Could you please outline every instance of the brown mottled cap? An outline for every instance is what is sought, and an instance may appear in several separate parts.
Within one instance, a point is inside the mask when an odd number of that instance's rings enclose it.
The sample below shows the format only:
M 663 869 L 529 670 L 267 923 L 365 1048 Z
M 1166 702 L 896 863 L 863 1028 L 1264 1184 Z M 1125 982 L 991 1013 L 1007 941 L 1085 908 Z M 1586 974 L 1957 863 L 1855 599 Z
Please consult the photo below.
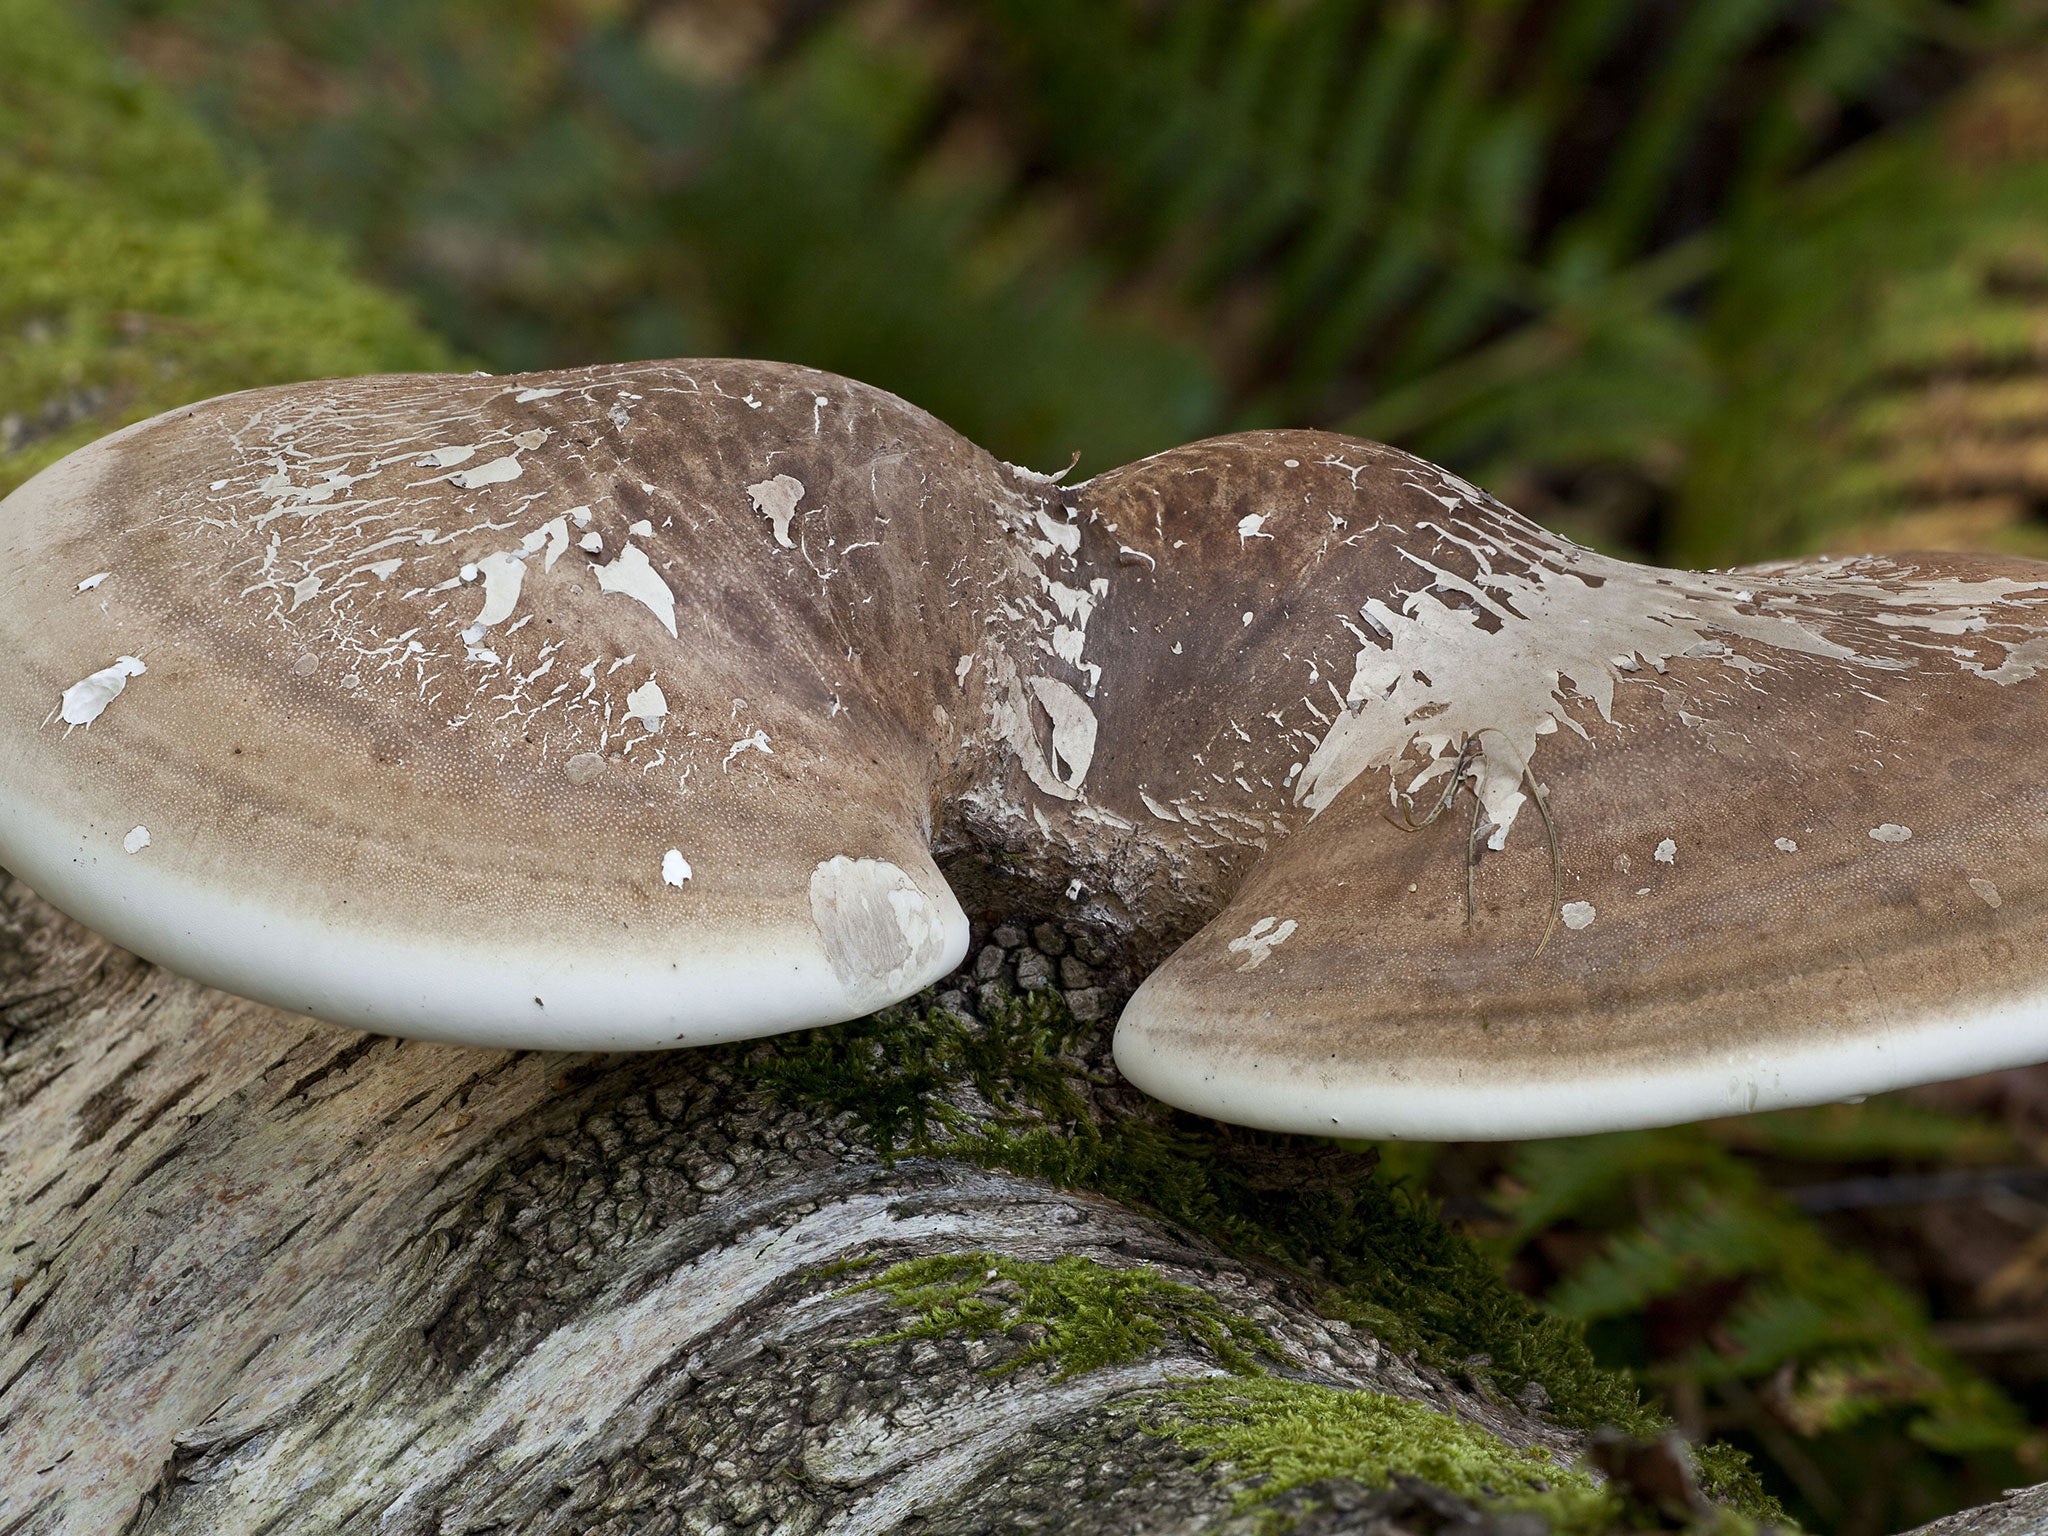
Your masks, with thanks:
M 1273 815 L 1272 839 L 1217 913 L 1145 982 L 1118 1025 L 1118 1064 L 1141 1087 L 1178 1105 L 1236 1123 L 1340 1135 L 1485 1138 L 1577 1133 L 1826 1100 L 2048 1057 L 2048 691 L 2048 565 L 1961 557 L 1805 561 L 1724 573 L 1663 571 L 1606 558 L 1544 532 L 1458 478 L 1390 450 L 1304 434 L 1269 434 L 1196 445 L 1103 477 L 1089 491 L 1098 517 L 1156 530 L 1149 548 L 1234 571 L 1247 640 L 1230 654 L 1205 656 L 1243 740 L 1187 725 L 1168 750 L 1206 757 L 1205 824 Z M 1169 736 L 1196 702 L 1187 685 L 1154 715 Z M 1229 632 L 1229 615 L 1209 612 L 1207 633 Z
M 954 665 L 989 642 L 955 587 L 992 584 L 1001 554 L 955 522 L 960 506 L 1026 506 L 1010 472 L 936 421 L 881 391 L 792 366 L 696 362 L 495 378 L 394 377 L 257 390 L 173 412 L 105 439 L 37 477 L 0 510 L 0 859 L 61 906 L 143 954 L 233 991 L 370 1029 L 487 1044 L 615 1048 L 722 1039 L 851 1017 L 914 991 L 958 964 L 968 925 L 929 854 L 931 804 L 954 759 L 963 689 Z
M 74 454 L 0 507 L 0 860 L 117 942 L 244 995 L 389 1032 L 503 1045 L 626 1048 L 731 1038 L 855 1017 L 945 975 L 968 943 L 963 906 L 1061 913 L 1157 967 L 1120 1020 L 1117 1060 L 1142 1088 L 1222 1120 L 1352 1135 L 1483 1137 L 1584 1131 L 1831 1098 L 2048 1056 L 2043 850 L 2048 843 L 2048 566 L 1972 558 L 1819 561 L 1704 575 L 1628 565 L 1552 537 L 1453 475 L 1390 449 L 1328 434 L 1270 431 L 1192 444 L 1072 487 L 998 462 L 904 402 L 841 378 L 776 364 L 676 361 L 517 377 L 363 379 L 258 391 L 170 413 Z

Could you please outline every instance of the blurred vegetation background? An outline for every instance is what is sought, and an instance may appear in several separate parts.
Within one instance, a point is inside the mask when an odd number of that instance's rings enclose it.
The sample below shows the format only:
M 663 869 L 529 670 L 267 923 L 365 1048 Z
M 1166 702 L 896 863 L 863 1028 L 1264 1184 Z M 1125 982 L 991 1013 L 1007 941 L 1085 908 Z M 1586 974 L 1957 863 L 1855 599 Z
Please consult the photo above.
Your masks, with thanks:
M 399 368 L 526 368 L 653 355 L 755 355 L 818 364 L 898 391 L 1012 460 L 1090 472 L 1204 434 L 1280 422 L 1363 432 L 1444 461 L 1543 520 L 1612 551 L 1710 565 L 1817 549 L 1984 548 L 2048 555 L 2048 7 L 2039 0 L 91 0 L 0 0 L 0 489 L 110 427 L 184 400 L 276 379 Z M 1604 1361 L 1633 1368 L 1691 1435 L 1733 1440 L 1809 1529 L 1877 1536 L 2048 1474 L 2048 1073 L 2032 1069 L 1887 1099 L 1661 1132 L 1511 1147 L 1383 1147 L 1382 1176 L 1442 1205 L 1522 1288 L 1586 1326 Z

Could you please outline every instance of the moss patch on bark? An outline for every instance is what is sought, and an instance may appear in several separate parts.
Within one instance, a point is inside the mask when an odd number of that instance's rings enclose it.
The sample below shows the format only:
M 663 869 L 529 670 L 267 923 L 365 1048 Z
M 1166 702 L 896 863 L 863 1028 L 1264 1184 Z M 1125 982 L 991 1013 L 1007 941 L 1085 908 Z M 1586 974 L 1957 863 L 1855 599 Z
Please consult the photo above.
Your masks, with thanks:
M 973 1338 L 1001 1335 L 1023 1340 L 1019 1353 L 992 1369 L 1000 1373 L 1041 1362 L 1052 1366 L 1057 1380 L 1142 1358 L 1176 1337 L 1198 1346 L 1240 1375 L 1259 1371 L 1258 1356 L 1278 1357 L 1271 1338 L 1253 1322 L 1231 1314 L 1204 1292 L 1137 1267 L 1114 1268 L 1075 1254 L 1042 1263 L 982 1252 L 929 1256 L 899 1263 L 850 1289 L 879 1291 L 914 1314 L 913 1322 L 870 1341 L 879 1344 L 959 1334 Z

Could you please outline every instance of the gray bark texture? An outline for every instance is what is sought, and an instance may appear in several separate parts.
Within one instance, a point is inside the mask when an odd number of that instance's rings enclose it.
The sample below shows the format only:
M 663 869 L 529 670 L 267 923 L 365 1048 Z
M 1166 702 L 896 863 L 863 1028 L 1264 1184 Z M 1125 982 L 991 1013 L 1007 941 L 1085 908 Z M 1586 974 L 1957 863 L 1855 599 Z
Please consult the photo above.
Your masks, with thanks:
M 1078 1371 L 1032 1355 L 1043 1329 L 903 1331 L 907 1313 L 884 1289 L 853 1287 L 877 1263 L 970 1252 L 1034 1262 L 1079 1258 L 1177 1281 L 1265 1332 L 1274 1377 L 1406 1398 L 1571 1462 L 1584 1439 L 1477 1375 L 1459 1379 L 1318 1310 L 1304 1277 L 1230 1252 L 1139 1208 L 958 1159 L 884 1155 L 850 1112 L 806 1104 L 747 1080 L 730 1051 L 601 1058 L 479 1052 L 364 1036 L 235 1000 L 163 972 L 100 941 L 0 874 L 0 1226 L 12 1275 L 0 1307 L 0 1536 L 125 1532 L 1224 1532 L 1541 1533 L 1541 1517 L 1482 1509 L 1407 1476 L 1380 1490 L 1330 1480 L 1247 1512 L 1243 1477 L 1158 1430 L 1146 1405 L 1169 1383 L 1223 1377 L 1226 1361 L 1191 1328 L 1133 1357 Z M 2039 1495 L 1928 1528 L 1929 1536 L 1984 1536 L 2039 1528 Z M 962 988 L 1042 967 L 1027 947 L 990 957 Z M 961 1091 L 961 1124 L 993 1111 Z M 1113 1084 L 1092 1112 L 1118 1113 Z
M 832 1265 L 966 1250 L 1045 1261 L 1075 1254 L 1185 1282 L 1268 1330 L 1298 1378 L 1410 1397 L 1570 1458 L 1576 1439 L 1510 1403 L 1453 1384 L 1310 1307 L 1301 1283 L 1111 1201 L 941 1158 L 884 1159 L 843 1113 L 812 1112 L 737 1083 L 711 1052 L 603 1058 L 481 1052 L 366 1036 L 236 1000 L 163 972 L 100 941 L 0 875 L 0 1209 L 13 1281 L 0 1316 L 0 1532 L 573 1532 L 1196 1531 L 1236 1525 L 1229 1477 L 1126 1410 L 1169 1379 L 1221 1375 L 1210 1352 L 1175 1338 L 1144 1358 L 1062 1378 L 1050 1362 L 994 1371 L 1032 1342 L 1002 1335 L 868 1342 L 901 1328 L 903 1312 Z

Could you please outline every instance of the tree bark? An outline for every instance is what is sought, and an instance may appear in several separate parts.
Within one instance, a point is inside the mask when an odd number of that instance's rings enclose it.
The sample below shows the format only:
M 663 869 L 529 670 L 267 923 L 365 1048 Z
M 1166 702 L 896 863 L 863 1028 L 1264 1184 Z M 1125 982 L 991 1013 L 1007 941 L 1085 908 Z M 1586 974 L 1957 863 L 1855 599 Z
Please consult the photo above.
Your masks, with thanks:
M 365 1036 L 228 998 L 139 961 L 79 928 L 0 873 L 0 1202 L 13 1278 L 0 1313 L 0 1536 L 114 1532 L 1185 1532 L 1253 1529 L 1243 1473 L 1158 1430 L 1161 1391 L 1233 1369 L 1195 1330 L 1171 1331 L 1134 1356 L 1071 1371 L 1042 1354 L 1043 1326 L 906 1332 L 901 1300 L 858 1281 L 901 1259 L 969 1253 L 1034 1264 L 1077 1258 L 1182 1284 L 1270 1340 L 1276 1377 L 1411 1400 L 1570 1463 L 1585 1439 L 1541 1414 L 1541 1391 L 1510 1398 L 1484 1372 L 1445 1373 L 1320 1310 L 1311 1279 L 1233 1252 L 1147 1210 L 959 1158 L 887 1155 L 853 1113 L 763 1086 L 734 1051 L 604 1058 L 472 1051 Z M 1264 1508 L 1308 1532 L 1540 1532 L 1534 1516 L 1483 1512 L 1404 1477 L 1387 1493 L 1319 1483 Z M 2041 1529 L 2042 1492 L 1927 1528 L 1926 1536 L 1994 1536 Z M 996 1114 L 972 1087 L 952 1084 L 948 1101 L 967 1126 Z M 1318 1165 L 1265 1148 L 1278 1181 L 1314 1181 Z M 1132 1112 L 1097 1063 L 1098 1116 Z
M 851 1114 L 794 1102 L 735 1076 L 731 1051 L 602 1058 L 482 1052 L 365 1036 L 235 1000 L 149 966 L 83 931 L 0 874 L 0 1186 L 12 1280 L 0 1334 L 0 1532 L 435 1532 L 1201 1530 L 1230 1522 L 1240 1482 L 1148 1424 L 1142 1405 L 1170 1379 L 1218 1377 L 1225 1367 L 1195 1338 L 1171 1335 L 1141 1357 L 1065 1376 L 1050 1359 L 1003 1370 L 1035 1342 L 1031 1329 L 872 1341 L 903 1328 L 903 1308 L 841 1265 L 965 1251 L 1041 1262 L 1076 1255 L 1184 1283 L 1267 1332 L 1286 1377 L 1403 1396 L 1571 1460 L 1579 1438 L 1501 1396 L 1454 1382 L 1315 1309 L 1307 1282 L 1106 1199 L 944 1157 L 885 1157 Z

